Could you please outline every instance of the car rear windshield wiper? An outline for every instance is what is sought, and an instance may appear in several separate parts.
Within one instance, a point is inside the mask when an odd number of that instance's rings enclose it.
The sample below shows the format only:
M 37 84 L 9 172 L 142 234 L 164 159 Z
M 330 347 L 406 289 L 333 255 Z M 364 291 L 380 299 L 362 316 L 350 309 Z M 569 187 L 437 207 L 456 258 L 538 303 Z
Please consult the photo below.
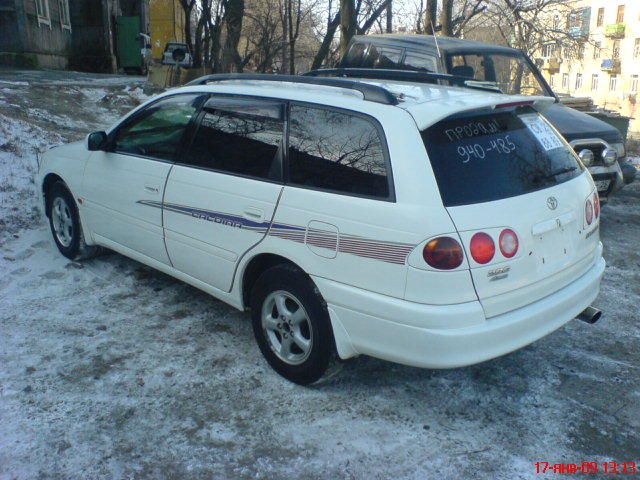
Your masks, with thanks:
M 546 175 L 539 175 L 534 177 L 534 180 L 538 182 L 541 181 L 563 174 L 572 172 L 578 169 L 574 166 L 572 167 L 566 167 Z

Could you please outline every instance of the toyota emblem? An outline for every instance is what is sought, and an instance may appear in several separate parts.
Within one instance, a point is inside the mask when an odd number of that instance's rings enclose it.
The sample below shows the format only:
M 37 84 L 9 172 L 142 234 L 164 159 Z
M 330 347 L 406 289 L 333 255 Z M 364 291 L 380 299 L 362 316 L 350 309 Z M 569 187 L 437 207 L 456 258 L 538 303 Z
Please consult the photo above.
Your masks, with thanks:
M 558 204 L 558 200 L 555 197 L 551 196 L 553 197 L 548 197 L 547 201 L 547 205 L 550 210 L 554 210 L 557 208 Z

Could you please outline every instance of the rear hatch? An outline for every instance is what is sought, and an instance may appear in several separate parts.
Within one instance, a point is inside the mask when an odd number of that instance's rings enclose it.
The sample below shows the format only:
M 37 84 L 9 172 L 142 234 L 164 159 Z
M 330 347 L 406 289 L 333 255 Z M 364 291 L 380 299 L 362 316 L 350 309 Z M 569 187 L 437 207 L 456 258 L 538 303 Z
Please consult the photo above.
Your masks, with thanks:
M 599 208 L 592 180 L 569 146 L 543 117 L 528 105 L 493 110 L 487 109 L 456 114 L 424 130 L 422 134 L 444 204 L 460 235 L 469 264 L 474 285 L 487 317 L 492 317 L 526 305 L 553 293 L 575 280 L 589 269 L 599 248 L 598 222 Z M 512 231 L 518 239 L 515 246 Z

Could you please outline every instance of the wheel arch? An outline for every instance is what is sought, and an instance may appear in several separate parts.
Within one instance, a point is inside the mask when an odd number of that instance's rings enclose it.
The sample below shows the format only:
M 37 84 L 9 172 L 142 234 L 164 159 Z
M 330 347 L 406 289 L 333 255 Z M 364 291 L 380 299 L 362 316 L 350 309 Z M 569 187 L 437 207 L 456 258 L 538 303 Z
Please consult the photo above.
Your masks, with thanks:
M 271 268 L 277 265 L 288 265 L 293 267 L 308 275 L 306 271 L 295 262 L 281 255 L 273 253 L 264 252 L 256 255 L 248 261 L 242 272 L 241 278 L 240 289 L 242 305 L 246 309 L 250 304 L 250 300 L 251 292 L 255 283 L 262 273 Z
M 49 215 L 48 207 L 49 203 L 49 193 L 52 186 L 57 182 L 61 182 L 70 190 L 67 184 L 58 174 L 49 172 L 44 178 L 41 185 L 43 202 L 44 202 L 44 211 L 47 218 Z

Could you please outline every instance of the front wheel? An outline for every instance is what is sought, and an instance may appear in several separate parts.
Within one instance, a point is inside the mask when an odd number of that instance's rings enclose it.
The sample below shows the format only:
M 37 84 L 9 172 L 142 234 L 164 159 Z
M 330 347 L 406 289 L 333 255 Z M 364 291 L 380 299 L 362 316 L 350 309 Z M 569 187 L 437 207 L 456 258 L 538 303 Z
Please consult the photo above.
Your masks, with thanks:
M 326 305 L 319 292 L 309 277 L 298 269 L 288 266 L 276 266 L 264 272 L 256 282 L 251 295 L 252 322 L 255 338 L 263 355 L 274 370 L 287 379 L 298 384 L 307 385 L 320 379 L 328 367 L 332 352 L 333 337 Z
M 90 257 L 94 255 L 98 252 L 98 248 L 87 245 L 84 239 L 77 206 L 73 197 L 64 183 L 59 181 L 51 186 L 48 194 L 47 211 L 51 230 L 55 243 L 62 255 L 72 260 L 77 260 Z

